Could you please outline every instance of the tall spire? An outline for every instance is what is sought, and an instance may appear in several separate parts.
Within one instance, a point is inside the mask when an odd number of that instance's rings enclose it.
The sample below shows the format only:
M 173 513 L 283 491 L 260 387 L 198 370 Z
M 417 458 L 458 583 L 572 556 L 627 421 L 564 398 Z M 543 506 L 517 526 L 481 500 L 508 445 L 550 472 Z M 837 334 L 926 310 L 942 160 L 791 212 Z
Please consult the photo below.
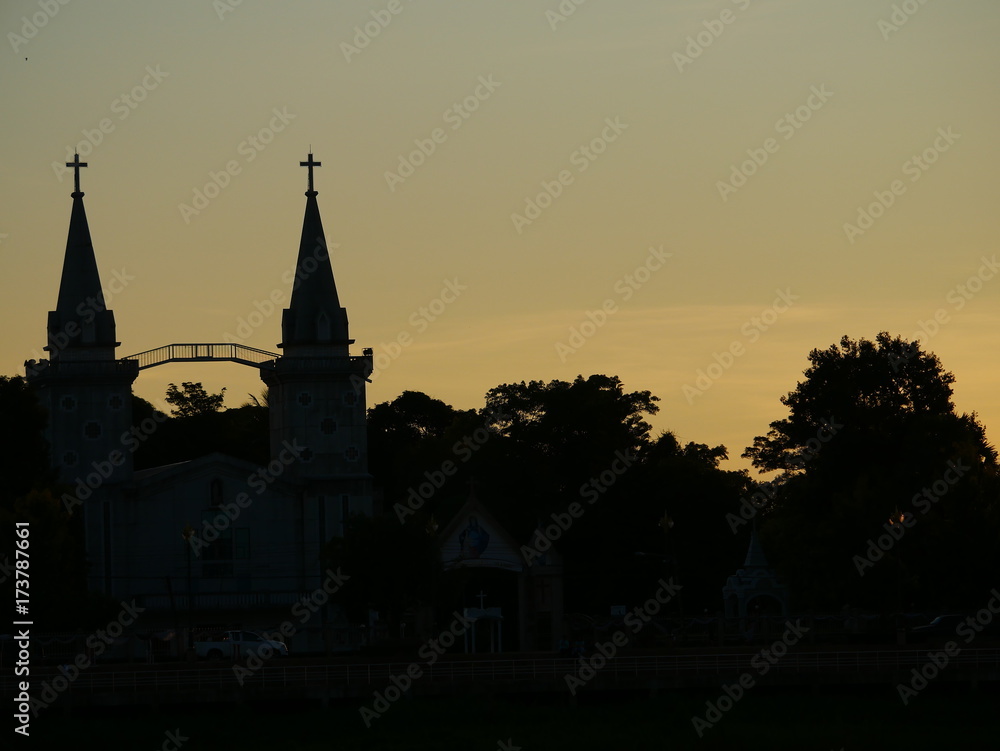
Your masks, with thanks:
M 284 310 L 282 320 L 282 342 L 278 347 L 287 348 L 299 345 L 310 346 L 321 345 L 342 347 L 346 351 L 346 347 L 354 341 L 349 338 L 346 308 L 341 307 L 337 291 L 314 187 L 313 168 L 321 165 L 310 152 L 307 160 L 299 164 L 308 168 L 308 189 L 305 194 L 307 198 L 298 258 L 289 308 Z
M 77 153 L 73 162 L 67 162 L 65 166 L 74 168 L 74 181 L 73 204 L 56 310 L 48 312 L 48 350 L 51 358 L 57 358 L 61 352 L 86 347 L 118 347 L 114 315 L 106 307 L 83 200 L 84 193 L 80 189 L 80 168 L 88 166 L 86 162 L 81 162 Z

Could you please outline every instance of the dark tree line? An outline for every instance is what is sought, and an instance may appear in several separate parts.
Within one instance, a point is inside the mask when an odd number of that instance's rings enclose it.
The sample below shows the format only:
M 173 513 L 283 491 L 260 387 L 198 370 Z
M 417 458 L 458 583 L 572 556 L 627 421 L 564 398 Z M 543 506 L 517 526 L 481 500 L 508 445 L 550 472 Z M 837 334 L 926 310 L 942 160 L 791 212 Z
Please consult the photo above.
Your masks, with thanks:
M 647 419 L 659 411 L 658 398 L 648 391 L 628 391 L 614 375 L 503 384 L 487 391 L 482 408 L 461 410 L 423 393 L 408 391 L 369 410 L 369 463 L 381 512 L 373 519 L 355 519 L 347 539 L 333 539 L 324 554 L 364 581 L 344 594 L 354 612 L 373 606 L 395 619 L 414 606 L 434 599 L 441 574 L 436 552 L 437 535 L 474 492 L 515 539 L 529 545 L 574 503 L 584 511 L 553 545 L 564 565 L 568 609 L 606 613 L 608 605 L 645 598 L 661 576 L 673 576 L 685 586 L 679 604 L 690 615 L 719 611 L 725 578 L 742 564 L 752 524 L 756 524 L 770 560 L 791 584 L 794 608 L 832 611 L 852 606 L 882 612 L 903 608 L 969 609 L 988 598 L 997 565 L 1000 505 L 997 457 L 976 414 L 957 414 L 952 401 L 953 375 L 918 344 L 881 333 L 873 340 L 848 340 L 811 352 L 803 380 L 780 400 L 788 412 L 743 452 L 762 476 L 722 469 L 726 447 L 680 441 L 670 431 L 654 436 Z M 39 590 L 52 593 L 41 606 L 55 619 L 95 610 L 81 596 L 86 563 L 77 522 L 58 501 L 64 489 L 54 481 L 43 431 L 47 417 L 24 379 L 0 377 L 0 467 L 6 480 L 0 487 L 0 514 L 8 552 L 14 518 L 39 525 Z M 185 383 L 167 393 L 175 415 L 158 419 L 134 455 L 137 469 L 181 461 L 218 451 L 262 465 L 269 459 L 266 394 L 233 409 L 222 409 L 222 394 L 207 394 L 199 383 Z M 134 424 L 153 424 L 154 406 L 135 397 Z
M 717 611 L 726 575 L 733 573 L 746 550 L 747 536 L 732 536 L 724 519 L 750 484 L 746 473 L 721 471 L 718 463 L 727 456 L 725 447 L 691 443 L 682 446 L 671 433 L 654 437 L 645 418 L 658 412 L 657 398 L 648 391 L 627 392 L 617 377 L 597 375 L 568 381 L 506 383 L 488 391 L 482 409 L 462 412 L 420 393 L 408 392 L 369 411 L 371 469 L 383 491 L 383 512 L 415 535 L 448 523 L 473 492 L 515 539 L 529 546 L 576 502 L 584 511 L 553 545 L 564 562 L 567 602 L 573 610 L 606 612 L 609 604 L 645 599 L 663 576 L 679 577 L 685 585 L 684 602 L 694 612 Z M 457 470 L 426 499 L 415 493 L 450 461 Z

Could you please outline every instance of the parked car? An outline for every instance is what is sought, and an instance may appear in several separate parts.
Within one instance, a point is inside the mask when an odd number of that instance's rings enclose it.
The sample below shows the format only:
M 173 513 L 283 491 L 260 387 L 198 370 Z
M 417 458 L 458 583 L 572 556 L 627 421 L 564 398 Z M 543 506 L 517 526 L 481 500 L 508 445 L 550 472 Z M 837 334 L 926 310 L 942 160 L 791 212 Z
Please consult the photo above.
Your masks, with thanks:
M 264 658 L 272 656 L 288 656 L 288 650 L 285 643 L 265 638 L 255 632 L 238 630 L 224 632 L 208 640 L 194 642 L 194 649 L 197 657 L 211 659 L 240 659 L 256 654 Z

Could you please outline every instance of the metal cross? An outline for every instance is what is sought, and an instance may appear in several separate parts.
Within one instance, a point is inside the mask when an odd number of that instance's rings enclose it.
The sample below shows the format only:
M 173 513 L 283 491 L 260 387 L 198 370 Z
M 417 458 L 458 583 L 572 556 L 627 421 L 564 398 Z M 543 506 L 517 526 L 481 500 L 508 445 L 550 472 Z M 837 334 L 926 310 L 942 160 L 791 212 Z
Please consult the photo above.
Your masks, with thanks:
M 88 167 L 88 163 L 79 161 L 79 154 L 75 153 L 74 158 L 74 162 L 67 162 L 65 167 L 73 167 L 74 169 L 75 192 L 80 193 L 80 168 Z
M 308 188 L 309 192 L 314 192 L 313 167 L 322 166 L 322 162 L 314 161 L 311 151 L 308 155 L 308 161 L 300 162 L 300 166 L 304 166 L 308 168 Z

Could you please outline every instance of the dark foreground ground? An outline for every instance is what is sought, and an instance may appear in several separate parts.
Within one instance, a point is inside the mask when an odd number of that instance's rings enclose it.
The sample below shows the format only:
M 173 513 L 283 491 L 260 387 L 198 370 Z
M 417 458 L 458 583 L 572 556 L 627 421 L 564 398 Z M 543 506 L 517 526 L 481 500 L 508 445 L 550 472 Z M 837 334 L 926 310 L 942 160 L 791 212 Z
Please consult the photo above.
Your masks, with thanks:
M 825 751 L 978 748 L 1000 748 L 1000 690 L 987 687 L 974 692 L 967 687 L 930 686 L 905 707 L 893 689 L 885 687 L 822 693 L 754 688 L 699 737 L 692 723 L 692 716 L 706 717 L 706 702 L 718 700 L 720 693 L 690 691 L 649 696 L 583 694 L 574 705 L 566 696 L 494 696 L 400 699 L 366 729 L 357 703 L 333 704 L 327 708 L 283 706 L 279 704 L 176 707 L 159 711 L 143 708 L 100 709 L 68 714 L 54 707 L 33 720 L 31 742 L 24 744 L 18 736 L 4 748 L 184 749 L 312 751 L 335 749 L 470 751 L 557 749 L 589 750 L 644 749 L 821 749 Z

